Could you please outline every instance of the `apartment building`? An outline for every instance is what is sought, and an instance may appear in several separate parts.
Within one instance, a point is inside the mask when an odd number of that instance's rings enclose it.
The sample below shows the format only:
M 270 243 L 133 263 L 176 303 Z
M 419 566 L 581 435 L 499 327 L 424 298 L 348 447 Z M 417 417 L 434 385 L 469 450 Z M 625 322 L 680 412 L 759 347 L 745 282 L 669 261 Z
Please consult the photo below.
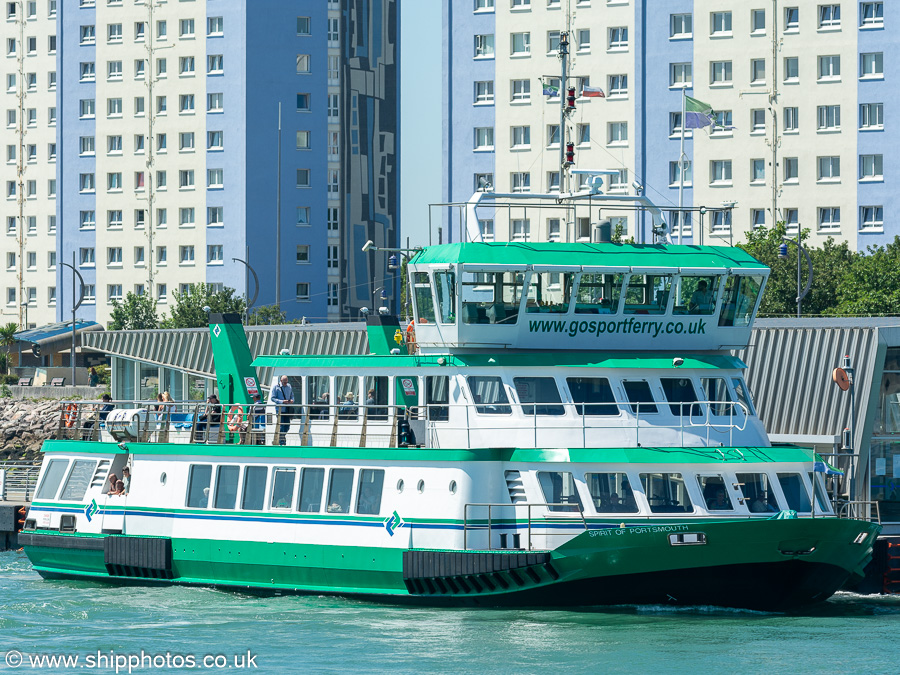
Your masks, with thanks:
M 389 275 L 385 256 L 360 251 L 368 238 L 380 246 L 398 245 L 397 171 L 399 146 L 397 0 L 310 0 L 288 3 L 271 0 L 78 0 L 7 2 L 7 71 L 24 59 L 25 103 L 19 102 L 19 79 L 8 77 L 5 182 L 9 206 L 24 202 L 22 217 L 9 211 L 7 222 L 6 314 L 11 316 L 27 297 L 30 325 L 69 318 L 72 304 L 72 272 L 56 262 L 73 263 L 84 278 L 86 294 L 77 316 L 106 323 L 114 301 L 130 293 L 153 295 L 161 314 L 174 302 L 173 293 L 197 281 L 251 295 L 255 287 L 246 261 L 260 279 L 258 305 L 278 302 L 291 318 L 331 320 L 357 316 Z M 24 168 L 24 189 L 15 180 Z
M 448 203 L 466 199 L 487 178 L 497 192 L 554 192 L 559 184 L 559 97 L 541 94 L 560 68 L 557 46 L 560 31 L 568 31 L 571 62 L 565 87 L 576 87 L 576 111 L 567 117 L 562 141 L 575 143 L 575 168 L 615 170 L 605 178 L 604 191 L 629 193 L 638 188 L 662 208 L 675 238 L 688 243 L 734 243 L 753 227 L 786 221 L 789 233 L 809 229 L 814 245 L 831 236 L 859 249 L 892 240 L 897 231 L 883 218 L 895 205 L 888 187 L 895 159 L 888 149 L 895 133 L 885 113 L 897 95 L 889 90 L 885 78 L 897 61 L 899 29 L 893 25 L 889 2 L 863 1 L 774 0 L 763 2 L 713 0 L 473 0 L 464 4 L 445 2 L 445 76 L 450 92 L 445 103 L 444 132 L 448 151 L 443 194 Z M 524 230 L 513 211 L 504 225 L 492 224 L 497 239 L 586 239 L 594 223 L 607 218 L 638 241 L 650 241 L 650 218 L 644 213 L 594 209 L 588 216 L 569 214 L 567 223 Z M 682 130 L 682 95 L 710 104 L 713 122 L 704 128 Z M 605 98 L 583 97 L 584 86 L 604 89 Z M 450 221 L 447 236 L 458 239 L 460 230 Z M 679 159 L 684 144 L 684 177 Z M 575 176 L 567 187 L 579 186 Z

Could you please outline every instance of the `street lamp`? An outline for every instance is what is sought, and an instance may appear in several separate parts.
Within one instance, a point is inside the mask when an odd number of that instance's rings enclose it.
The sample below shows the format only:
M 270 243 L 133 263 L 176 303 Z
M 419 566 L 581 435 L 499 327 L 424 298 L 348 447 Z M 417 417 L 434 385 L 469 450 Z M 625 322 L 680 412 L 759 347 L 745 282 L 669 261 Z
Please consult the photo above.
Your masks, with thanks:
M 793 243 L 798 247 L 797 260 L 797 295 L 796 299 L 797 309 L 797 318 L 801 318 L 801 302 L 809 292 L 813 281 L 813 267 L 810 256 L 806 250 L 802 245 L 799 233 L 796 240 L 783 235 L 783 242 L 779 247 L 778 259 L 787 259 L 788 255 L 788 243 Z M 802 274 L 801 257 L 801 253 L 805 257 L 808 268 L 808 276 L 805 288 L 801 291 L 801 278 Z
M 72 341 L 70 363 L 72 370 L 72 385 L 76 386 L 76 365 L 75 361 L 76 353 L 76 320 L 75 315 L 76 311 L 81 305 L 84 298 L 84 283 L 83 278 L 74 265 L 75 261 L 75 254 L 73 250 L 73 264 L 60 262 L 60 265 L 71 268 L 73 272 L 72 301 Z M 80 283 L 80 293 L 77 302 L 75 292 L 75 279 L 76 275 Z
M 260 286 L 257 274 L 251 265 L 247 261 L 233 257 L 231 261 L 241 263 L 246 266 L 250 273 L 252 274 L 255 286 L 254 294 L 248 302 L 246 310 L 247 312 L 247 320 L 249 324 L 249 317 L 250 309 L 255 302 L 258 296 Z

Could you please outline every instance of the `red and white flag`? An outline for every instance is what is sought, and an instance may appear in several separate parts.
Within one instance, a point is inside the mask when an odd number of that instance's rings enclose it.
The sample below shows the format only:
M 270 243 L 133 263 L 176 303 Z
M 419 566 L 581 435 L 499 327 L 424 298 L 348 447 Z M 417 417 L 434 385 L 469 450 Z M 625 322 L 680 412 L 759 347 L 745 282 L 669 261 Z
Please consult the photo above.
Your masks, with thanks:
M 584 86 L 582 90 L 582 97 L 594 97 L 605 98 L 605 94 L 600 87 Z

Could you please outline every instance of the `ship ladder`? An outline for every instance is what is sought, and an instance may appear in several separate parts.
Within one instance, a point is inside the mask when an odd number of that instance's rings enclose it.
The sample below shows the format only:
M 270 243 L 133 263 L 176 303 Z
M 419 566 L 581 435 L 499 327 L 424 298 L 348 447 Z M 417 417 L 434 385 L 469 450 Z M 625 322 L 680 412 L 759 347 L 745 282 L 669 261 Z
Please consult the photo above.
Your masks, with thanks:
M 900 594 L 900 542 L 887 542 L 886 570 L 883 576 L 883 593 L 888 594 Z

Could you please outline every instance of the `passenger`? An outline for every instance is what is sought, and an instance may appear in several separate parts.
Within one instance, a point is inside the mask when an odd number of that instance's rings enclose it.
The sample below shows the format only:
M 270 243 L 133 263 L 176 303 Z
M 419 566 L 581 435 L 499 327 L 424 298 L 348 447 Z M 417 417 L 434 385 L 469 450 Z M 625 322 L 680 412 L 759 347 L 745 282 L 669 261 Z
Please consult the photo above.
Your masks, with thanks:
M 174 400 L 168 391 L 163 391 L 162 397 L 164 404 L 164 409 L 167 413 L 167 417 L 171 417 L 172 414 L 176 412 L 176 404 Z
M 156 412 L 156 418 L 159 422 L 165 418 L 164 411 L 165 408 L 163 395 L 160 393 L 156 396 L 157 404 L 151 407 L 152 411 Z
M 731 508 L 730 504 L 728 501 L 724 487 L 719 487 L 716 491 L 714 497 L 707 500 L 707 504 L 708 510 L 730 510 Z
M 130 490 L 131 474 L 128 466 L 122 468 L 123 475 L 121 481 L 123 484 L 123 493 L 127 495 Z
M 358 410 L 353 392 L 347 392 L 345 399 L 339 410 L 339 415 L 341 419 L 356 419 Z
M 247 430 L 247 425 L 244 418 L 243 407 L 239 404 L 233 404 L 229 410 L 226 422 L 228 430 L 231 432 L 236 432 L 238 435 L 236 442 L 239 445 L 242 441 L 240 434 Z
M 319 404 L 318 410 L 318 419 L 328 419 L 330 410 L 329 406 L 330 402 L 330 395 L 328 392 L 324 392 L 317 400 Z
M 278 384 L 274 385 L 270 392 L 269 399 L 269 403 L 273 403 L 278 406 L 277 411 L 281 413 L 281 423 L 279 429 L 279 445 L 286 445 L 286 434 L 290 426 L 290 404 L 294 403 L 294 395 L 290 384 L 286 375 L 282 375 Z
M 196 438 L 198 442 L 205 442 L 207 429 L 211 434 L 213 426 L 220 426 L 222 413 L 218 398 L 214 393 L 208 397 L 204 411 L 199 416 L 196 429 L 197 431 Z
M 111 495 L 116 494 L 116 485 L 118 481 L 117 475 L 112 472 L 109 476 L 109 490 L 106 494 Z
M 370 388 L 367 393 L 366 406 L 373 406 L 376 404 L 375 397 L 375 392 L 374 388 Z
M 109 494 L 116 496 L 120 496 L 125 494 L 124 484 L 122 480 L 118 480 L 115 485 L 115 491 Z
M 767 494 L 764 492 L 760 492 L 754 501 L 751 505 L 751 512 L 757 513 L 774 512 L 777 510 L 767 502 Z
M 259 393 L 253 395 L 254 403 L 252 410 L 253 428 L 255 436 L 254 444 L 265 444 L 265 427 L 266 423 L 265 414 L 265 405 L 261 400 Z
M 327 512 L 332 513 L 341 513 L 345 512 L 343 505 L 345 501 L 345 496 L 343 492 L 339 492 L 336 501 L 327 507 Z
M 613 512 L 621 512 L 625 509 L 617 493 L 613 492 L 609 496 L 608 504 L 606 510 Z
M 102 422 L 105 422 L 109 414 L 115 407 L 109 394 L 103 394 L 101 398 L 102 404 L 98 410 L 97 419 Z M 95 423 L 93 419 L 84 424 L 83 440 L 91 440 Z
M 708 282 L 705 280 L 699 280 L 697 288 L 691 296 L 688 308 L 689 313 L 694 314 L 709 313 L 712 308 L 712 292 L 708 290 Z

